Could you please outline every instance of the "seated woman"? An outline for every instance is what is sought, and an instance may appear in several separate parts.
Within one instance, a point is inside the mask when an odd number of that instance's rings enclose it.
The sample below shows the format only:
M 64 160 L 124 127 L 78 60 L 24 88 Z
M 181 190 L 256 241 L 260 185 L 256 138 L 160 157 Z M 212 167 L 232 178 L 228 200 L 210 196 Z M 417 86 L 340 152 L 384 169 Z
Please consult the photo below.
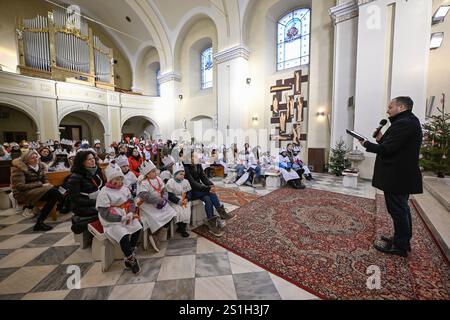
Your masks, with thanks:
M 278 162 L 279 168 L 283 177 L 283 178 L 289 185 L 295 189 L 304 189 L 306 185 L 303 185 L 301 181 L 301 177 L 293 168 L 292 170 L 293 163 L 290 161 L 286 148 L 283 148 L 279 156 Z
M 88 224 L 98 219 L 98 212 L 95 206 L 97 196 L 100 190 L 105 184 L 105 180 L 102 171 L 98 165 L 94 152 L 89 150 L 84 151 L 80 151 L 76 154 L 73 165 L 71 169 L 72 174 L 70 176 L 68 180 L 69 196 L 73 214 L 75 215 L 72 218 L 72 230 L 76 235 L 86 230 Z
M 57 150 L 54 152 L 55 158 L 55 160 L 49 165 L 48 170 L 49 172 L 60 171 L 69 171 L 71 166 L 68 159 L 68 155 L 67 151 L 63 150 Z
M 38 151 L 30 150 L 22 155 L 21 158 L 14 159 L 12 162 L 11 173 L 11 186 L 14 198 L 16 199 L 18 203 L 24 203 L 31 207 L 32 207 L 39 201 L 45 201 L 46 203 L 42 209 L 33 228 L 34 231 L 47 231 L 52 229 L 52 227 L 45 224 L 44 222 L 57 202 L 61 201 L 63 197 L 60 192 L 49 183 L 46 176 L 44 164 L 40 163 Z
M 168 227 L 170 222 L 176 215 L 176 213 L 170 205 L 168 205 L 168 194 L 165 188 L 165 185 L 161 178 L 157 176 L 157 169 L 151 160 L 145 160 L 140 167 L 140 174 L 137 184 L 137 196 L 136 201 L 139 206 L 140 204 L 140 215 L 144 230 L 150 229 L 155 241 L 157 248 L 159 239 L 162 238 L 163 227 Z
M 44 146 L 40 148 L 39 147 L 38 152 L 40 156 L 40 161 L 48 165 L 53 161 L 53 155 L 49 147 L 48 146 Z
M 190 161 L 183 162 L 185 173 L 185 177 L 189 182 L 192 189 L 192 200 L 200 199 L 205 205 L 205 209 L 207 217 L 206 225 L 211 233 L 219 237 L 223 235 L 223 231 L 220 230 L 221 223 L 219 218 L 225 220 L 233 218 L 235 215 L 232 213 L 227 213 L 224 207 L 220 202 L 216 194 L 216 190 L 214 185 L 206 176 L 198 159 L 197 153 L 191 152 Z M 215 207 L 220 216 L 214 216 L 214 209 Z
M 107 178 L 107 182 L 104 188 L 99 193 L 96 202 L 96 207 L 99 213 L 99 219 L 107 236 L 116 241 L 120 246 L 125 258 L 124 264 L 126 269 L 131 269 L 134 274 L 138 274 L 141 269 L 138 261 L 135 255 L 135 250 L 142 227 L 137 218 L 136 214 L 136 208 L 129 189 L 123 184 L 124 180 L 124 176 L 119 166 L 111 162 L 105 170 L 105 174 Z
M 170 205 L 173 207 L 177 214 L 176 218 L 177 226 L 178 226 L 176 232 L 181 233 L 182 237 L 189 237 L 189 233 L 187 231 L 187 226 L 190 222 L 191 214 L 191 202 L 192 196 L 191 187 L 188 180 L 184 179 L 185 174 L 183 165 L 179 163 L 174 165 L 174 169 L 173 178 L 169 179 L 167 186 L 167 190 L 169 194 Z

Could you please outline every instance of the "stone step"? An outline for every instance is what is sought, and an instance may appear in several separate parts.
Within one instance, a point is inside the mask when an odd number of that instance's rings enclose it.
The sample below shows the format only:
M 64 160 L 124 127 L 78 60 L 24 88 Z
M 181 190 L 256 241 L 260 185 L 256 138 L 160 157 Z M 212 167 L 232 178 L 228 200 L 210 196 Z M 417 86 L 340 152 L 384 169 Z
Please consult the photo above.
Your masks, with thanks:
M 442 248 L 448 260 L 450 260 L 450 212 L 438 200 L 426 189 L 424 189 L 424 193 L 414 195 L 411 197 L 414 201 L 418 210 L 426 224 Z
M 442 204 L 450 214 L 450 178 L 425 177 L 423 180 L 424 184 L 424 188 L 438 201 Z

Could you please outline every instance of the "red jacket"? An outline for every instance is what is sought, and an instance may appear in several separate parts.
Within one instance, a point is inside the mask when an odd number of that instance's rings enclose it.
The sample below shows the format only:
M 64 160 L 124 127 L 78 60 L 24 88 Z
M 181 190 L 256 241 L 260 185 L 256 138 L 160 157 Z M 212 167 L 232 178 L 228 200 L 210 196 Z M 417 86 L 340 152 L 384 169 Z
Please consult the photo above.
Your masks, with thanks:
M 135 177 L 139 177 L 139 166 L 142 164 L 143 160 L 141 156 L 137 161 L 134 157 L 130 156 L 129 158 L 128 156 L 129 166 L 130 170 L 137 176 Z

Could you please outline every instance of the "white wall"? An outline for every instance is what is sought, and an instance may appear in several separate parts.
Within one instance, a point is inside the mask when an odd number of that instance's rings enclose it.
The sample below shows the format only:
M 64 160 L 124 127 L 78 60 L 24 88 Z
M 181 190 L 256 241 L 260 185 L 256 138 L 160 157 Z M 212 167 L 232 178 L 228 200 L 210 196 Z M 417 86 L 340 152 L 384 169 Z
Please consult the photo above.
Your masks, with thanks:
M 429 61 L 428 86 L 427 91 L 427 97 L 436 96 L 432 113 L 437 116 L 438 112 L 437 107 L 441 108 L 442 106 L 441 101 L 440 103 L 442 93 L 446 93 L 446 111 L 450 112 L 449 102 L 450 100 L 450 24 L 450 12 L 443 22 L 432 26 L 431 31 L 432 33 L 439 32 L 444 32 L 444 39 L 440 49 L 430 50 Z M 433 0 L 433 4 L 432 15 L 436 12 L 440 5 L 450 5 L 450 0 Z
M 431 4 L 429 0 L 404 1 L 396 0 L 395 21 L 392 30 L 392 52 L 390 49 L 389 26 L 391 22 L 387 19 L 388 10 L 387 6 L 393 1 L 383 0 L 378 0 L 360 7 L 359 16 L 355 107 L 355 130 L 370 138 L 380 119 L 386 118 L 386 107 L 391 98 L 400 95 L 410 95 L 415 102 L 414 113 L 423 121 L 425 109 L 426 87 L 431 21 Z M 361 166 L 361 177 L 371 179 L 375 155 L 366 153 L 366 159 Z M 392 69 L 389 68 L 389 60 L 392 56 Z
M 213 68 L 213 87 L 205 90 L 201 90 L 200 54 L 202 50 L 212 44 L 213 52 L 217 52 L 217 32 L 212 20 L 206 18 L 200 20 L 194 24 L 188 32 L 181 46 L 180 59 L 180 68 L 182 80 L 179 93 L 183 95 L 183 99 L 179 103 L 179 108 L 176 112 L 175 116 L 176 122 L 176 127 L 181 127 L 181 123 L 183 119 L 189 120 L 199 115 L 213 117 L 217 110 L 217 96 L 216 92 L 217 84 L 217 69 L 215 64 Z

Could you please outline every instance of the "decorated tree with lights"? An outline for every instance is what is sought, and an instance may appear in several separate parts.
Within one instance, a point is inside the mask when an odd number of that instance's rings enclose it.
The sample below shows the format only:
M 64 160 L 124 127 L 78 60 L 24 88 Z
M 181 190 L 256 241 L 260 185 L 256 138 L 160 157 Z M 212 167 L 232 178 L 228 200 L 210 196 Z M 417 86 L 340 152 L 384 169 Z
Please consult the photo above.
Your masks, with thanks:
M 444 93 L 441 101 L 442 107 L 438 109 L 440 115 L 434 115 L 429 118 L 427 122 L 422 125 L 423 129 L 423 141 L 421 151 L 421 155 L 420 164 L 424 171 L 430 171 L 436 173 L 438 177 L 445 177 L 445 174 L 450 174 L 450 113 L 445 113 L 445 95 Z
M 341 176 L 344 169 L 348 168 L 351 164 L 349 160 L 345 157 L 350 150 L 346 145 L 344 141 L 340 138 L 335 144 L 335 148 L 331 148 L 329 163 L 329 172 L 337 176 Z

